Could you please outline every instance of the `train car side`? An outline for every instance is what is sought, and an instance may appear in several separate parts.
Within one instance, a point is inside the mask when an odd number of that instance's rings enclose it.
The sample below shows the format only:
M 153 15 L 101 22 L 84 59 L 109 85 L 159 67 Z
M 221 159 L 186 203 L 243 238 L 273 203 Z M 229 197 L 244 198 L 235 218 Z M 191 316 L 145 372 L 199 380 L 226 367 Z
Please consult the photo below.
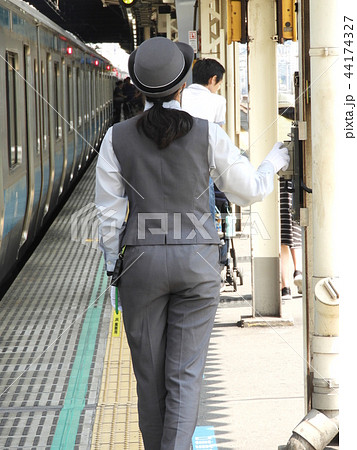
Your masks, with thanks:
M 0 286 L 25 253 L 40 231 L 50 219 L 53 212 L 78 176 L 85 170 L 111 121 L 112 111 L 112 96 L 114 81 L 108 69 L 109 62 L 71 35 L 54 24 L 34 9 L 19 0 L 0 0 L 0 96 L 4 101 L 0 102 L 0 125 L 1 147 L 0 170 L 1 175 L 0 186 L 2 193 L 0 200 Z

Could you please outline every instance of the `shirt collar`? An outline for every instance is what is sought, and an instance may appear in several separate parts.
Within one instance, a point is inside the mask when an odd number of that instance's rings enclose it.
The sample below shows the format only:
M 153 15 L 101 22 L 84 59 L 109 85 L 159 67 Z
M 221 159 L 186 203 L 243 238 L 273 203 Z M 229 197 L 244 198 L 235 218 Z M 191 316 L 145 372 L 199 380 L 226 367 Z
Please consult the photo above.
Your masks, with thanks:
M 181 110 L 181 108 L 180 103 L 176 100 L 172 100 L 168 102 L 164 102 L 163 105 L 164 108 Z M 146 101 L 145 104 L 144 111 L 148 110 L 149 109 L 153 106 L 153 103 Z
M 210 90 L 205 86 L 201 84 L 195 83 L 192 84 L 188 87 L 189 89 L 202 90 L 210 92 Z

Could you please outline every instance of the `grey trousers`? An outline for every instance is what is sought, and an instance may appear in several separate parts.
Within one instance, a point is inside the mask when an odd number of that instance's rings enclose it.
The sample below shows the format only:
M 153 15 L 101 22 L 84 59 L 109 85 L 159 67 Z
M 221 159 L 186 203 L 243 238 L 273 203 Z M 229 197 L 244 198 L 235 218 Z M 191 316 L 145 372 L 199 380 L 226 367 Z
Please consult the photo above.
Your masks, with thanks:
M 118 287 L 123 308 L 124 324 L 131 353 L 135 375 L 137 380 L 139 424 L 146 450 L 189 450 L 197 420 L 201 385 L 209 340 L 219 299 L 220 277 L 218 245 L 162 245 L 127 247 L 125 252 L 122 276 Z

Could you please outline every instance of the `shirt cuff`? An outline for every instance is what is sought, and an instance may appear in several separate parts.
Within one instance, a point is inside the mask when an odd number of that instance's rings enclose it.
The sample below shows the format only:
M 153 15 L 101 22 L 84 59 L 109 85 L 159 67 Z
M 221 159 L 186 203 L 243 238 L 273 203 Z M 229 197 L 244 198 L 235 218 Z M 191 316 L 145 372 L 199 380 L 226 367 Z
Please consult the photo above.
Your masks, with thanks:
M 107 272 L 113 272 L 115 267 L 115 263 L 117 262 L 107 261 L 106 264 L 106 268 Z

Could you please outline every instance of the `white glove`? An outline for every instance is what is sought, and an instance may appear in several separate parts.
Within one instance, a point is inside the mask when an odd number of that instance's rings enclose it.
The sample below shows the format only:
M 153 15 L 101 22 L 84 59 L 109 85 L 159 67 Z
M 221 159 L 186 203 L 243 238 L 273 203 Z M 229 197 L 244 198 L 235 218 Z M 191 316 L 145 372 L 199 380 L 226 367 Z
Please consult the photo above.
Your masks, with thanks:
M 277 142 L 267 156 L 266 155 L 265 161 L 269 161 L 273 164 L 275 173 L 277 173 L 280 169 L 285 170 L 289 167 L 290 157 L 288 153 L 288 149 L 280 142 Z
M 116 305 L 116 289 L 118 289 L 114 286 L 111 286 L 110 296 L 111 298 L 111 303 L 114 309 L 115 309 Z M 119 292 L 118 293 L 118 311 L 122 311 L 122 306 L 120 301 Z

